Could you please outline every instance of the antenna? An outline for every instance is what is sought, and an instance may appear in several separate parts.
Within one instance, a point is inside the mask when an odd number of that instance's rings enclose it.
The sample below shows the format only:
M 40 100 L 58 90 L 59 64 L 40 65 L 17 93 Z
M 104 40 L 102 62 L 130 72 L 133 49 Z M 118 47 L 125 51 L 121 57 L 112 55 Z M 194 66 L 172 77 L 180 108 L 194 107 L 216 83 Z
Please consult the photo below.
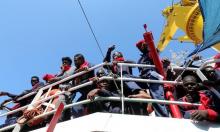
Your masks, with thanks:
M 172 8 L 171 8 L 173 11 L 174 4 L 174 0 L 172 0 Z
M 147 24 L 144 24 L 143 26 L 145 31 L 147 32 Z

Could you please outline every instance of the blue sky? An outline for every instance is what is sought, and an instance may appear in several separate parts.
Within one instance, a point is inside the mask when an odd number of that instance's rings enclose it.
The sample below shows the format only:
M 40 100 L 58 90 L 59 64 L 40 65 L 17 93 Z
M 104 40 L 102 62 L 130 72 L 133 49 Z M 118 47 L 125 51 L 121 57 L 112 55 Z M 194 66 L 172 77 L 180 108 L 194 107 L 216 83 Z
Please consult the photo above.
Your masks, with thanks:
M 0 56 L 1 64 L 0 91 L 7 91 L 16 94 L 20 94 L 23 90 L 31 88 L 30 82 L 30 78 L 32 75 L 36 75 L 40 77 L 47 73 L 58 73 L 60 69 L 61 59 L 64 56 L 69 56 L 72 58 L 75 54 L 80 53 L 84 54 L 87 60 L 94 64 L 101 63 L 103 59 L 94 40 L 80 8 L 76 0 L 2 0 L 0 4 Z M 134 45 L 138 40 L 142 39 L 142 35 L 144 31 L 142 26 L 145 22 L 148 26 L 148 29 L 152 31 L 154 35 L 155 41 L 157 43 L 165 21 L 161 13 L 163 9 L 171 4 L 171 0 L 115 0 L 80 0 L 86 12 L 103 51 L 105 53 L 109 45 L 116 44 L 116 48 L 124 53 L 125 58 L 132 60 L 137 60 L 139 56 L 139 52 Z M 186 43 L 180 44 L 176 41 L 172 41 L 171 43 L 161 55 L 162 57 L 166 56 L 170 56 L 169 50 L 178 51 L 187 49 L 190 51 L 195 48 L 192 44 Z M 216 53 L 212 50 L 208 50 L 201 54 L 208 58 Z M 1 96 L 0 100 L 2 103 L 2 98 Z

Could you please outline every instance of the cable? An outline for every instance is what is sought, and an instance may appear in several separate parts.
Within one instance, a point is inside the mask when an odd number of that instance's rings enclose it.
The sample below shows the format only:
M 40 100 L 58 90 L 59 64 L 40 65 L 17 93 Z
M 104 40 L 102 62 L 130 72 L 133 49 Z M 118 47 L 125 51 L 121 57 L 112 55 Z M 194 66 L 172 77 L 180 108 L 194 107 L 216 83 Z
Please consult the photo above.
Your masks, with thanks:
M 189 62 L 187 64 L 186 62 L 187 58 L 189 58 L 188 56 L 185 60 L 185 64 L 187 65 L 185 65 L 183 70 L 176 79 L 175 81 L 178 81 L 185 71 L 186 71 L 187 67 L 190 67 L 188 66 L 192 63 L 191 62 L 193 62 L 193 60 L 189 60 Z M 203 46 L 203 43 L 199 48 L 194 55 L 198 55 L 198 54 L 200 50 Z
M 100 45 L 97 38 L 91 25 L 89 21 L 85 11 L 80 1 L 81 0 L 78 0 L 78 2 L 82 11 L 88 25 L 90 29 L 95 40 L 97 45 L 100 52 L 104 59 L 104 55 Z
M 95 40 L 99 50 L 103 58 L 105 57 L 100 45 L 96 36 L 93 29 L 91 24 L 90 23 L 85 11 L 80 1 L 81 0 L 78 0 L 78 3 L 82 11 L 88 25 L 90 29 Z M 113 80 L 114 84 L 119 91 L 119 88 L 114 78 Z M 111 71 L 110 75 L 112 73 L 111 68 L 108 66 L 107 65 L 108 70 Z
M 172 10 L 174 6 L 174 0 L 172 0 Z

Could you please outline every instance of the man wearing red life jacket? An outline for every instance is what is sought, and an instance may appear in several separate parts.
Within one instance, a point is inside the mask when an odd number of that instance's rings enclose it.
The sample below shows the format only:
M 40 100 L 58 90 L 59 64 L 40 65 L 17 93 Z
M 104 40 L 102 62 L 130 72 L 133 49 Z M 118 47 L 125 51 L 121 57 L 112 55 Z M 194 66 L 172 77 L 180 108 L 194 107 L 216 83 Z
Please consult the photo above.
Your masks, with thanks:
M 24 110 L 23 115 L 16 121 L 20 124 L 23 124 L 27 123 L 27 126 L 24 128 L 23 129 L 27 130 L 31 130 L 40 127 L 45 124 L 48 119 L 49 119 L 50 122 L 50 118 L 48 117 L 44 117 L 33 120 L 30 120 L 37 116 L 41 114 L 45 111 L 48 112 L 55 109 L 49 106 L 45 106 L 41 103 L 37 103 L 32 106 L 34 108 Z M 55 85 L 57 86 L 53 86 L 51 90 L 50 88 L 50 91 L 44 90 L 44 94 L 40 96 L 38 100 L 40 100 L 60 93 L 62 91 L 59 89 L 59 85 Z M 65 104 L 66 102 L 65 97 L 64 95 L 60 95 L 52 99 L 50 100 L 52 100 L 51 104 L 52 104 L 55 106 L 59 100 Z M 46 82 L 46 85 L 49 84 L 49 80 L 55 78 L 55 75 L 50 74 L 46 74 L 43 78 Z M 62 114 L 61 119 L 60 117 L 59 121 L 64 121 L 70 119 L 70 113 L 68 117 L 66 116 L 65 115 L 66 111 L 65 110 Z M 44 102 L 48 102 L 50 101 L 46 101 Z
M 66 91 L 67 92 L 54 98 L 52 104 L 56 104 L 58 100 L 62 102 L 62 103 L 66 105 L 66 104 L 70 104 L 71 103 L 70 94 L 70 93 Z M 63 121 L 70 120 L 71 116 L 71 109 L 66 109 L 64 110 L 63 111 L 61 117 L 59 120 L 59 122 Z M 62 85 L 55 85 L 57 86 L 53 86 L 51 91 L 49 92 L 48 96 L 53 96 L 51 95 L 59 94 L 62 90 L 66 90 L 59 87 Z M 55 75 L 50 74 L 46 74 L 45 76 L 44 74 L 43 80 L 47 81 L 46 82 L 46 84 L 50 84 L 50 80 L 56 77 Z M 51 111 L 52 109 L 50 108 L 46 111 Z M 45 97 L 45 94 L 44 95 Z M 50 123 L 50 120 L 49 121 Z
M 139 50 L 142 53 L 140 58 L 137 63 L 139 64 L 154 65 L 152 57 L 153 57 L 150 52 L 148 46 L 148 44 L 144 41 L 146 40 L 141 40 L 136 43 L 136 46 Z M 156 83 L 140 83 L 142 88 L 149 88 L 150 94 L 153 99 L 165 100 L 164 99 L 164 90 L 163 85 Z M 156 68 L 148 68 L 140 67 L 139 70 L 140 75 L 139 76 L 144 79 L 161 80 L 164 78 L 154 69 Z M 152 105 L 154 109 L 156 116 L 168 117 L 169 115 L 166 107 L 164 104 L 160 104 L 154 103 Z
M 123 86 L 124 92 L 124 96 L 127 97 L 139 97 L 139 95 L 143 93 L 147 94 L 145 90 L 146 89 L 141 88 L 136 82 L 132 81 L 123 81 L 124 83 L 124 88 Z M 121 76 L 121 73 L 120 66 L 117 65 L 117 63 L 134 63 L 133 61 L 129 61 L 125 60 L 122 53 L 117 51 L 115 51 L 112 55 L 112 66 L 108 67 L 107 66 L 105 67 L 107 70 L 111 70 L 113 74 L 117 76 Z M 145 111 L 146 104 L 144 102 L 143 104 L 139 103 L 126 103 L 128 107 L 129 106 L 131 110 L 127 112 L 131 114 L 146 115 L 147 113 L 147 111 Z M 132 74 L 132 68 L 127 66 L 123 66 L 122 69 L 122 75 L 123 77 L 132 78 L 138 78 L 134 76 Z M 104 62 L 111 62 L 111 53 L 115 48 L 114 44 L 113 46 L 109 47 L 105 57 L 103 61 Z M 119 86 L 120 86 L 120 83 L 118 82 L 115 83 Z M 150 96 L 147 97 L 150 98 Z M 120 89 L 121 91 L 121 88 Z M 135 96 L 136 95 L 138 96 Z
M 98 78 L 100 78 L 104 76 L 108 76 L 103 68 L 100 68 L 96 73 L 96 77 L 92 78 L 98 80 L 94 82 L 95 84 L 95 89 L 91 90 L 87 95 L 87 98 L 91 100 L 94 100 L 95 96 L 108 97 L 120 97 L 120 95 L 117 90 L 117 89 L 112 81 L 108 80 L 103 80 L 99 81 Z M 88 105 L 90 106 L 88 107 L 89 113 L 100 112 L 118 113 L 121 113 L 121 106 L 120 102 L 104 101 L 96 101 L 98 102 L 94 102 Z
M 0 92 L 0 96 L 7 96 L 11 98 L 9 99 L 8 99 L 3 102 L 2 102 L 0 107 L 2 108 L 4 107 L 11 111 L 14 110 L 15 110 L 20 107 L 24 106 L 30 103 L 34 97 L 34 95 L 21 100 L 17 100 L 21 97 L 31 92 L 35 91 L 44 86 L 44 83 L 43 83 L 39 81 L 39 77 L 35 76 L 33 76 L 32 75 L 31 80 L 32 89 L 28 90 L 26 90 L 19 95 L 15 95 L 7 92 Z M 22 111 L 18 112 L 17 112 L 13 114 L 9 114 L 6 119 L 5 123 L 2 125 L 0 127 L 4 127 L 9 125 L 14 124 L 16 123 L 18 118 L 21 116 L 22 116 Z M 8 102 L 10 101 L 14 101 L 15 105 L 11 108 L 9 108 L 3 105 Z
M 103 68 L 106 68 L 107 70 L 111 70 L 113 74 L 117 75 L 115 76 L 120 76 L 121 74 L 120 70 L 120 66 L 117 65 L 117 63 L 134 63 L 133 61 L 129 61 L 125 60 L 122 53 L 118 51 L 115 51 L 112 55 L 112 66 L 108 67 L 107 66 Z M 142 88 L 141 89 L 139 85 L 137 85 L 137 83 L 133 81 L 125 81 L 125 93 L 124 91 L 125 96 L 127 96 L 131 95 L 135 93 L 136 95 Z M 132 74 L 132 68 L 127 66 L 123 66 L 122 69 L 122 76 L 125 77 L 135 77 Z M 103 61 L 104 62 L 111 62 L 111 54 L 112 52 L 115 48 L 114 44 L 113 46 L 109 47 L 105 57 Z M 120 86 L 120 84 L 117 85 Z
M 75 68 L 74 73 L 77 73 L 83 71 L 87 71 L 92 65 L 88 62 L 87 62 L 82 54 L 76 54 L 74 57 Z M 90 71 L 86 73 L 75 78 L 74 77 L 73 84 L 74 86 L 82 84 L 89 81 L 89 79 L 94 77 L 94 70 L 92 71 Z M 82 95 L 79 100 L 83 100 L 86 99 L 88 92 L 93 88 L 90 86 L 88 86 L 78 90 Z
M 204 120 L 213 121 L 220 121 L 219 109 L 214 101 L 214 96 L 212 92 L 208 90 L 200 90 L 196 76 L 192 74 L 192 75 L 189 74 L 184 77 L 183 78 L 183 86 L 186 90 L 187 91 L 187 95 L 179 99 L 180 101 L 194 103 L 201 103 L 201 106 L 178 106 L 180 107 L 183 114 L 184 118 L 200 121 Z
M 60 73 L 53 78 L 52 77 L 49 81 L 51 84 L 51 82 L 55 82 L 63 79 L 75 73 L 74 72 L 75 67 L 70 66 L 72 65 L 72 61 L 70 57 L 63 57 L 62 60 L 62 64 Z
M 34 95 L 31 96 L 24 99 L 18 101 L 19 98 L 31 92 L 36 91 L 40 88 L 44 86 L 44 83 L 39 81 L 39 77 L 35 76 L 32 76 L 31 78 L 31 82 L 32 88 L 30 90 L 26 90 L 20 94 L 18 95 L 13 94 L 6 92 L 0 92 L 0 96 L 7 96 L 11 98 L 12 99 L 6 100 L 2 103 L 4 104 L 7 103 L 7 102 L 12 100 L 16 103 L 19 103 L 21 107 L 22 106 L 23 106 L 29 103 L 30 103 L 34 96 Z
M 76 54 L 74 57 L 74 62 L 76 69 L 75 67 L 74 74 L 77 73 L 78 73 L 82 71 L 87 71 L 92 65 L 88 62 L 87 62 L 82 54 Z M 87 99 L 87 94 L 90 93 L 88 92 L 94 88 L 91 86 L 86 86 L 76 91 L 74 91 L 73 96 L 73 97 L 76 102 L 81 101 Z M 94 77 L 94 70 L 90 71 L 89 71 L 84 74 L 77 77 L 73 79 L 73 86 L 76 86 L 84 83 L 89 81 L 91 80 L 89 79 Z M 79 106 L 73 107 L 73 116 L 76 117 L 82 116 L 87 114 L 87 109 L 86 105 L 83 105 Z M 75 96 L 78 95 L 81 94 L 81 96 Z

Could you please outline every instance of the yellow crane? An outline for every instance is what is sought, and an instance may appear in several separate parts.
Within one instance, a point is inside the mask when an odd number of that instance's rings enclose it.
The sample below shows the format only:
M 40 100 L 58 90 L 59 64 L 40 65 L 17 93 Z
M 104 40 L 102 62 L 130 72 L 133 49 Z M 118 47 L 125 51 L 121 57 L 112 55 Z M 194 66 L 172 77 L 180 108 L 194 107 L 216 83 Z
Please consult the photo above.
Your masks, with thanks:
M 184 36 L 179 36 L 177 39 L 181 42 L 186 42 L 184 41 L 192 42 L 197 45 L 198 44 L 200 44 L 203 40 L 202 36 L 203 24 L 203 20 L 199 6 L 198 1 L 199 0 L 181 0 L 180 2 L 173 5 L 164 9 L 162 13 L 165 18 L 166 18 L 167 22 L 160 37 L 160 40 L 157 47 L 162 52 L 165 48 L 173 38 L 173 37 L 178 29 L 182 30 L 185 34 Z M 217 50 L 219 53 L 220 49 L 220 44 L 216 44 L 213 48 Z

